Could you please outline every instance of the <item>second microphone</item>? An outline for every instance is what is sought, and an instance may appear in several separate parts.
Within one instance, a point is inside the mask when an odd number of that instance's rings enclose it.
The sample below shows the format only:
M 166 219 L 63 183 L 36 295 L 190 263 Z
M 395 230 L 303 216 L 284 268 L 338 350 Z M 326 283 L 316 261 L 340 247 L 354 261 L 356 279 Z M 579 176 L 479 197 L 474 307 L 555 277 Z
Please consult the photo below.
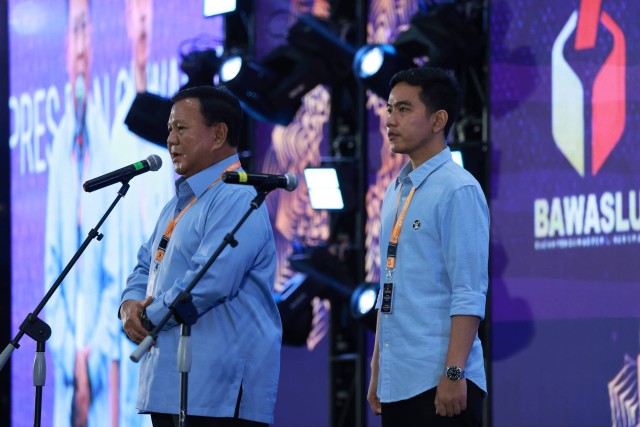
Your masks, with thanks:
M 290 192 L 297 188 L 298 182 L 297 178 L 294 174 L 290 173 L 283 175 L 253 174 L 242 172 L 225 172 L 222 176 L 222 182 L 244 185 L 249 185 L 253 186 L 260 191 L 270 191 L 277 188 L 281 188 Z

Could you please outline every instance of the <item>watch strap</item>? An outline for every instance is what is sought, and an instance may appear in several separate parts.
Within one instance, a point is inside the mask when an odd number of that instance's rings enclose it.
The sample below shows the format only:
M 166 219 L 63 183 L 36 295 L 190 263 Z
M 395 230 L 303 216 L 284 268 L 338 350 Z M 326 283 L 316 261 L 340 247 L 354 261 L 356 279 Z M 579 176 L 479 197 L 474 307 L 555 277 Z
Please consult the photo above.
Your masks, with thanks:
M 155 328 L 155 326 L 147 316 L 146 307 L 140 312 L 140 320 L 142 324 L 143 327 L 148 331 L 150 331 Z

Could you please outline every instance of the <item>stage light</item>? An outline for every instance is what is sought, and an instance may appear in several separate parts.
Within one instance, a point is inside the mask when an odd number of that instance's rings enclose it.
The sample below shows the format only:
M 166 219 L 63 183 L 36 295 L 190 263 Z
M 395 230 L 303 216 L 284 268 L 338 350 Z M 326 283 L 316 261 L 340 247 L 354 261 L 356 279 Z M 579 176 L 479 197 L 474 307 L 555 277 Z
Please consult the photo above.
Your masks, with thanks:
M 364 323 L 369 328 L 375 330 L 377 313 L 375 305 L 380 286 L 379 283 L 363 283 L 357 286 L 353 279 L 353 275 L 348 266 L 348 260 L 341 259 L 330 250 L 330 245 L 319 245 L 319 246 L 299 248 L 299 252 L 288 257 L 289 264 L 297 273 L 285 284 L 281 293 L 274 296 L 281 315 L 283 326 L 283 342 L 290 345 L 304 345 L 311 327 L 312 311 L 311 301 L 316 297 L 329 300 L 337 305 L 344 304 L 346 316 Z
M 358 318 L 362 317 L 370 312 L 375 306 L 376 301 L 379 289 L 379 284 L 375 283 L 366 283 L 359 286 L 352 295 L 351 300 L 352 313 L 353 317 Z
M 209 48 L 201 49 L 195 48 L 181 55 L 181 60 L 180 69 L 188 76 L 188 81 L 181 89 L 198 86 L 209 85 L 213 85 L 221 64 L 221 60 L 219 54 L 215 49 Z M 190 42 L 197 43 L 197 40 Z
M 364 283 L 358 286 L 351 295 L 350 302 L 350 313 L 353 318 L 363 321 L 370 329 L 375 330 L 376 326 L 376 313 L 375 306 L 380 287 L 379 283 Z
M 455 142 L 455 141 L 448 144 L 451 151 L 453 161 L 457 163 L 473 175 L 480 184 L 483 190 L 487 191 L 486 172 L 488 167 L 487 160 L 487 153 L 488 147 L 480 141 L 475 141 Z
M 241 56 L 235 55 L 224 60 L 220 68 L 220 81 L 223 83 L 227 82 L 233 79 L 237 76 L 241 69 L 243 60 Z
M 452 69 L 474 61 L 482 51 L 481 22 L 481 13 L 468 13 L 462 4 L 454 2 L 438 4 L 430 7 L 426 13 L 420 12 L 412 17 L 410 27 L 405 31 L 400 33 L 392 45 L 381 45 L 369 44 L 360 48 L 355 56 L 353 67 L 354 74 L 365 86 L 381 97 L 386 99 L 390 92 L 388 85 L 391 77 L 398 71 L 420 65 L 448 68 Z
M 137 93 L 124 122 L 131 132 L 149 141 L 166 147 L 166 142 L 168 135 L 167 127 L 166 123 L 172 107 L 172 103 L 170 99 L 147 92 Z
M 337 173 L 335 168 L 307 168 L 303 171 L 309 194 L 310 202 L 313 209 L 319 210 L 323 209 L 334 210 L 340 210 L 344 208 L 343 198 Z
M 292 121 L 301 104 L 302 97 L 316 86 L 328 79 L 328 71 L 320 59 L 306 55 L 298 49 L 288 45 L 284 45 L 277 48 L 266 56 L 258 63 L 248 60 L 243 60 L 237 70 L 235 76 L 230 72 L 221 82 L 238 97 L 249 114 L 256 119 L 267 122 L 286 126 Z
M 173 105 L 170 98 L 146 92 L 137 93 L 125 119 L 125 123 L 131 132 L 151 142 L 165 146 L 168 135 L 166 123 Z M 216 43 L 207 37 L 201 36 L 181 42 L 179 47 L 181 59 L 180 68 L 188 77 L 188 82 L 180 88 L 180 90 L 190 87 L 206 85 L 213 85 L 222 61 L 220 57 L 219 48 L 211 47 Z
M 399 70 L 409 68 L 413 65 L 412 59 L 400 54 L 393 45 L 385 44 L 380 45 L 376 44 L 362 46 L 356 53 L 353 65 L 353 71 L 356 76 L 365 86 L 384 99 L 388 97 L 390 91 L 389 86 L 389 82 L 392 76 Z
M 296 273 L 284 284 L 281 293 L 274 293 L 274 299 L 280 314 L 283 330 L 283 343 L 287 345 L 298 346 L 305 345 L 312 326 L 312 308 L 311 303 L 314 297 L 321 293 L 323 286 L 312 278 L 309 278 L 306 274 Z
M 204 8 L 203 13 L 205 17 L 209 17 L 231 12 L 236 11 L 236 0 L 204 0 Z
M 313 311 L 312 300 L 316 297 L 333 301 L 347 301 L 351 295 L 353 282 L 345 265 L 334 255 L 330 251 L 328 246 L 322 245 L 311 247 L 298 247 L 297 252 L 289 256 L 288 260 L 291 266 L 297 273 L 292 276 L 283 287 L 280 293 L 273 295 L 279 310 L 283 327 L 283 344 L 299 346 L 305 345 L 312 326 Z
M 348 76 L 355 51 L 334 34 L 328 23 L 311 15 L 302 15 L 290 29 L 287 38 L 287 43 L 278 47 L 264 57 L 259 62 L 244 59 L 239 67 L 235 65 L 237 73 L 225 73 L 221 78 L 221 82 L 238 97 L 249 114 L 259 120 L 282 125 L 287 125 L 292 121 L 300 106 L 303 96 L 320 84 L 332 85 Z
M 459 165 L 464 168 L 464 164 L 462 152 L 457 150 L 452 150 L 451 153 L 453 161 Z
M 336 299 L 349 299 L 355 284 L 347 265 L 339 259 L 337 255 L 332 252 L 329 245 L 324 244 L 322 245 L 302 248 L 302 252 L 292 254 L 287 258 L 292 268 L 296 271 L 304 274 L 313 279 L 322 286 L 317 295 L 323 298 Z
M 370 77 L 379 71 L 382 66 L 384 59 L 384 55 L 383 46 L 370 45 L 365 47 L 361 52 L 360 49 L 356 55 L 356 59 L 353 63 L 358 64 L 357 69 L 357 73 L 361 79 Z

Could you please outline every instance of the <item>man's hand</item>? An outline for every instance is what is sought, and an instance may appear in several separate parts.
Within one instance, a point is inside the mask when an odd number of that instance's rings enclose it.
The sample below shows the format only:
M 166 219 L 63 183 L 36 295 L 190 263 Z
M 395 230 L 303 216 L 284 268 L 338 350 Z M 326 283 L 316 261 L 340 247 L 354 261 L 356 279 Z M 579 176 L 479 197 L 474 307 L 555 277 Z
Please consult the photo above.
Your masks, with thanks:
M 144 338 L 148 335 L 148 331 L 142 326 L 140 319 L 140 314 L 142 310 L 153 302 L 154 298 L 150 296 L 143 300 L 128 300 L 122 303 L 120 310 L 120 315 L 124 331 L 131 340 L 137 344 L 140 344 Z
M 379 397 L 377 396 L 378 374 L 377 372 L 372 372 L 368 392 L 367 399 L 372 410 L 373 414 L 377 416 L 381 414 L 381 405 Z
M 437 387 L 435 400 L 436 414 L 443 416 L 447 416 L 452 417 L 459 414 L 467 408 L 467 384 L 465 379 L 461 379 L 457 381 L 451 381 L 450 379 L 443 375 Z

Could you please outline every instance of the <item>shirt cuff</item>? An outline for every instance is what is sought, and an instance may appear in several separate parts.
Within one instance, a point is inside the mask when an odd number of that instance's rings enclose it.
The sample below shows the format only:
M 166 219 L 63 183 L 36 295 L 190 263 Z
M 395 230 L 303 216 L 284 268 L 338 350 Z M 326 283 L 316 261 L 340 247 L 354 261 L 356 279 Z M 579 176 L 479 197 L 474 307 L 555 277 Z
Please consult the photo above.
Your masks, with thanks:
M 173 301 L 166 303 L 162 300 L 165 298 L 157 298 L 150 305 L 146 307 L 147 316 L 151 322 L 155 325 L 159 325 L 162 319 L 169 311 L 168 305 Z M 163 327 L 162 330 L 166 330 L 179 325 L 172 315 L 167 322 Z
M 481 320 L 484 319 L 485 314 L 486 296 L 482 293 L 465 292 L 467 293 L 457 293 L 452 295 L 452 299 L 450 311 L 450 316 L 459 315 L 467 315 L 479 317 Z

